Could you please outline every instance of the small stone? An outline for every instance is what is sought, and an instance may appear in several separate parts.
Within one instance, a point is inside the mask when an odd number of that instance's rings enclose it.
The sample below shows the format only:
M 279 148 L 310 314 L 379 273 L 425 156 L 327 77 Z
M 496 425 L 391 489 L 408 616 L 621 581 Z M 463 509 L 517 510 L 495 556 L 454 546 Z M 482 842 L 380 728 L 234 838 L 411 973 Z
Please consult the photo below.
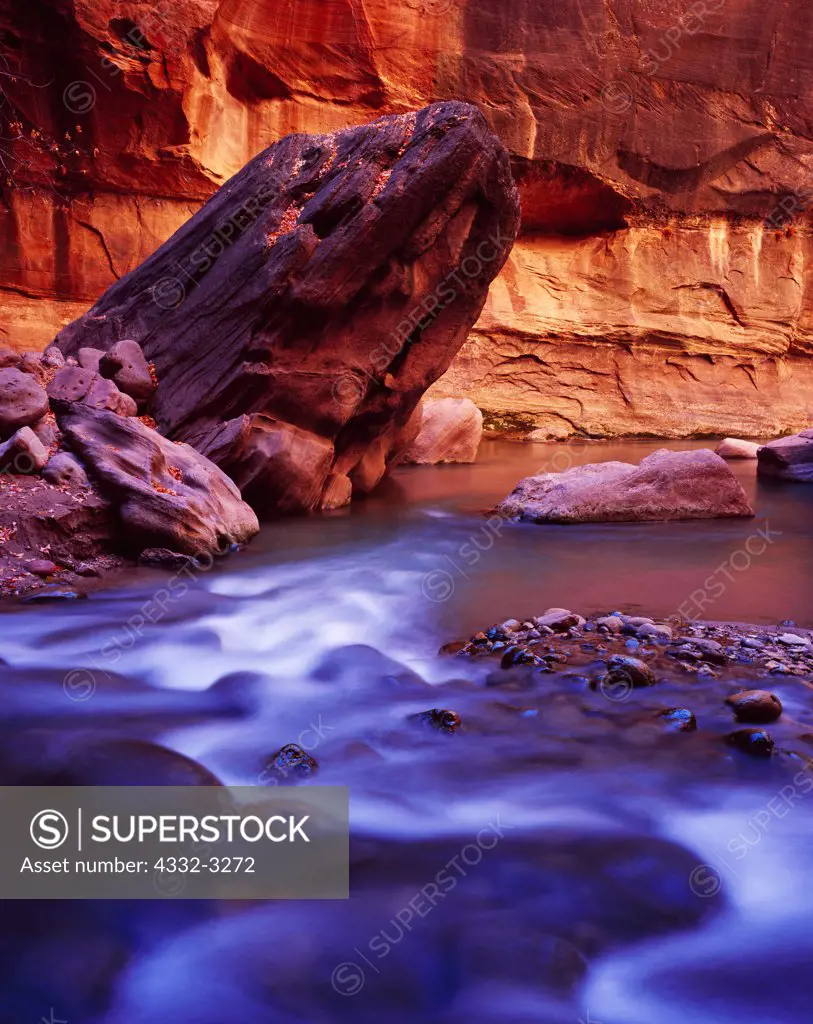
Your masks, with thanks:
M 21 599 L 26 603 L 33 602 L 45 602 L 52 601 L 73 600 L 78 599 L 84 596 L 75 591 L 69 589 L 53 587 L 53 588 L 39 590 L 25 596 Z
M 42 472 L 43 479 L 52 484 L 58 486 L 71 483 L 81 487 L 86 487 L 89 483 L 86 471 L 78 458 L 70 452 L 57 452 L 48 462 Z
M 565 632 L 572 627 L 582 625 L 584 621 L 581 616 L 566 609 L 556 608 L 551 608 L 534 620 L 537 628 L 546 627 L 555 632 Z
M 695 716 L 690 710 L 683 708 L 672 708 L 659 713 L 658 717 L 662 719 L 668 726 L 670 731 L 677 732 L 694 732 L 697 728 L 697 724 Z
M 744 690 L 726 698 L 726 702 L 732 709 L 738 721 L 754 724 L 767 724 L 777 720 L 783 712 L 782 704 L 778 697 L 774 694 L 764 690 Z
M 101 577 L 103 572 L 97 567 L 90 563 L 80 563 L 75 568 L 75 573 L 80 576 L 85 577 Z
M 758 758 L 769 758 L 774 751 L 774 743 L 767 731 L 756 729 L 741 729 L 726 735 L 726 743 L 742 752 Z
M 47 415 L 31 427 L 46 449 L 50 449 L 53 447 L 58 447 L 61 440 L 61 434 L 53 416 Z
M 44 388 L 31 375 L 14 368 L 0 369 L 0 437 L 7 438 L 22 427 L 28 427 L 42 419 L 49 410 L 48 396 Z
M 46 577 L 60 571 L 60 567 L 50 560 L 44 559 L 37 559 L 25 564 L 26 570 L 31 573 L 42 577 Z
M 515 645 L 513 645 L 506 648 L 501 658 L 501 668 L 505 669 L 517 664 L 523 664 L 532 662 L 535 656 Z
M 779 636 L 779 642 L 787 646 L 797 646 L 795 647 L 809 646 L 809 642 L 806 638 L 790 633 L 786 633 Z
M 601 629 L 603 629 L 612 634 L 619 634 L 624 624 L 622 617 L 614 615 L 602 617 L 596 620 L 596 625 Z
M 65 359 L 63 354 L 56 344 L 52 344 L 46 348 L 42 355 L 42 362 L 46 367 L 59 369 L 65 365 Z
M 138 559 L 139 564 L 175 570 L 182 569 L 192 564 L 194 560 L 190 556 L 164 548 L 148 548 L 141 552 Z
M 0 445 L 0 471 L 9 469 L 12 473 L 31 474 L 41 471 L 48 461 L 48 452 L 40 440 L 30 427 L 22 427 L 16 431 L 9 440 Z
M 410 716 L 410 720 L 449 734 L 453 734 L 461 725 L 461 717 L 455 712 L 448 709 L 433 709 Z
M 649 617 L 639 616 L 633 616 L 631 617 L 625 617 L 625 624 L 636 628 L 649 624 L 653 624 L 653 619 Z
M 679 638 L 678 642 L 685 645 L 690 645 L 700 652 L 702 658 L 715 664 L 725 665 L 727 661 L 725 650 L 721 644 L 713 640 L 697 637 L 684 637 Z M 681 648 L 681 653 L 686 653 L 685 648 Z
M 636 652 L 640 649 L 640 644 L 638 640 L 634 639 L 628 639 L 625 643 L 625 649 L 631 652 Z
M 270 765 L 262 774 L 261 779 L 267 775 L 269 781 L 275 782 L 288 781 L 296 782 L 309 776 L 318 770 L 318 762 L 297 744 L 286 744 L 273 757 Z
M 43 385 L 46 378 L 46 368 L 39 352 L 28 351 L 22 354 L 19 360 L 18 367 L 21 372 L 32 376 Z
M 502 623 L 500 627 L 504 632 L 510 632 L 512 633 L 520 631 L 522 627 L 521 623 L 516 619 L 509 619 Z
M 120 390 L 134 399 L 141 405 L 150 399 L 156 387 L 149 366 L 140 345 L 135 340 L 122 340 L 113 345 L 100 359 L 99 372 L 105 377 L 113 380 Z
M 651 667 L 639 659 L 621 655 L 614 655 L 607 661 L 608 671 L 606 681 L 611 684 L 626 683 L 634 687 L 647 687 L 655 684 L 656 679 Z
M 488 643 L 488 638 L 484 632 L 480 631 L 472 637 L 472 641 L 476 644 L 483 644 Z
M 672 631 L 670 627 L 665 625 L 660 625 L 653 623 L 645 623 L 637 628 L 637 638 L 649 638 L 670 640 L 672 636 Z
M 746 638 L 741 641 L 742 646 L 750 649 L 757 650 L 764 649 L 765 643 L 755 638 Z
M 5 347 L 0 347 L 0 368 L 16 367 L 20 360 L 20 353 L 9 348 Z

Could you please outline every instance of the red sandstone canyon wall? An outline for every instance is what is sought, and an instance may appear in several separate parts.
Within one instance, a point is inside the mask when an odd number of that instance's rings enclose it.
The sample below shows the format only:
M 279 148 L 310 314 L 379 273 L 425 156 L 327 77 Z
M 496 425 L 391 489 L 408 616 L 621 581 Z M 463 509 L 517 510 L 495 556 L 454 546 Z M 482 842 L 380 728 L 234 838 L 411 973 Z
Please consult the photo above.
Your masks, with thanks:
M 0 343 L 20 349 L 43 347 L 115 280 L 142 261 L 256 152 L 290 131 L 326 131 L 452 97 L 477 102 L 512 154 L 523 203 L 523 232 L 477 326 L 436 393 L 469 395 L 494 420 L 563 437 L 578 430 L 596 436 L 643 433 L 671 436 L 723 433 L 767 436 L 811 425 L 813 410 L 810 199 L 813 195 L 813 8 L 803 0 L 694 0 L 669 6 L 648 0 L 181 0 L 146 3 L 111 0 L 0 0 L 1 169 Z

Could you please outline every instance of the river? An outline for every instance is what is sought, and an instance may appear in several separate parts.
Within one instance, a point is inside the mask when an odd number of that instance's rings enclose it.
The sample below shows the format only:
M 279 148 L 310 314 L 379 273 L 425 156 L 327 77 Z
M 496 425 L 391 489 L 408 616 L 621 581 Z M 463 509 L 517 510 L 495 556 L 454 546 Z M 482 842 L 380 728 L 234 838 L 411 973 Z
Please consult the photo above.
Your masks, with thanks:
M 530 693 L 485 686 L 483 666 L 437 655 L 441 645 L 509 617 L 540 614 L 553 605 L 587 614 L 618 609 L 661 617 L 698 605 L 704 618 L 770 624 L 786 619 L 813 626 L 813 487 L 757 483 L 754 463 L 731 463 L 756 507 L 755 520 L 567 526 L 508 525 L 484 515 L 528 473 L 611 459 L 636 462 L 664 443 L 638 442 L 538 445 L 485 442 L 474 466 L 401 468 L 371 499 L 339 513 L 269 525 L 246 551 L 167 587 L 167 574 L 144 568 L 89 600 L 18 606 L 3 615 L 2 782 L 73 781 L 78 763 L 85 783 L 152 781 L 165 770 L 137 740 L 151 740 L 196 760 L 227 784 L 268 782 L 269 757 L 286 742 L 305 744 L 320 766 L 314 781 L 350 786 L 354 870 L 351 901 L 277 904 L 4 904 L 2 1024 L 52 1018 L 85 1024 L 234 1024 L 246 1022 L 549 1022 L 553 1024 L 715 1024 L 797 1024 L 813 1018 L 809 984 L 813 796 L 782 760 L 756 764 L 721 747 L 714 735 L 662 736 L 640 717 L 653 696 L 637 697 L 623 711 L 579 687 L 566 672 L 548 676 Z M 433 707 L 453 708 L 465 725 L 454 737 L 415 727 L 408 716 Z M 455 881 L 443 898 L 420 913 L 403 909 L 452 862 Z M 786 682 L 774 687 L 797 726 L 813 721 L 808 706 Z M 697 712 L 707 706 L 698 680 Z

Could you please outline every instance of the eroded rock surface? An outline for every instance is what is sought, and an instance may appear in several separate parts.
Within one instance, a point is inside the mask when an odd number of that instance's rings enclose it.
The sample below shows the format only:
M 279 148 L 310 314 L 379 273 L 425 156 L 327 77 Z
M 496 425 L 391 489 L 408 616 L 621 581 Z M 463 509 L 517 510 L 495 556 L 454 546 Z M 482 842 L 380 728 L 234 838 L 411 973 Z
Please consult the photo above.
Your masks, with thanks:
M 483 432 L 483 415 L 470 399 L 450 399 L 422 402 L 418 434 L 405 453 L 403 461 L 407 463 L 425 464 L 454 463 L 471 463 L 475 460 Z
M 147 548 L 161 547 L 191 555 L 228 549 L 229 545 L 244 543 L 256 533 L 259 527 L 255 516 L 232 481 L 212 463 L 189 446 L 169 441 L 134 418 L 68 403 L 58 409 L 60 426 L 70 446 L 80 457 L 90 476 L 117 509 L 127 550 L 136 554 Z
M 608 462 L 578 466 L 560 473 L 548 473 L 525 478 L 497 508 L 497 512 L 505 517 L 540 522 L 557 522 L 566 523 L 627 521 L 666 521 L 687 519 L 750 516 L 754 515 L 743 489 L 725 462 L 708 449 L 680 452 L 661 449 L 642 460 L 638 466 L 619 462 Z
M 807 366 L 811 349 L 810 216 L 811 9 L 801 0 L 774 4 L 768 19 L 756 3 L 694 5 L 684 11 L 623 0 L 567 0 L 555 10 L 539 0 L 458 0 L 394 5 L 383 0 L 300 0 L 282 5 L 230 0 L 217 4 L 178 0 L 171 7 L 132 4 L 124 14 L 115 0 L 55 0 L 35 15 L 1 0 L 0 27 L 11 41 L 4 91 L 9 101 L 12 188 L 0 210 L 0 328 L 19 349 L 43 347 L 110 285 L 136 267 L 254 154 L 292 131 L 326 132 L 449 97 L 477 102 L 511 154 L 524 205 L 523 234 L 442 394 L 468 394 L 487 414 L 518 417 L 523 427 L 565 437 L 579 427 L 598 437 L 645 432 L 674 437 L 702 433 L 767 438 L 806 427 L 813 393 Z
M 69 356 L 89 347 L 111 350 L 99 363 L 103 374 L 122 333 L 139 342 L 159 377 L 150 411 L 164 434 L 188 442 L 220 464 L 263 512 L 301 511 L 336 503 L 337 478 L 346 477 L 356 494 L 375 487 L 421 395 L 446 369 L 480 313 L 490 283 L 504 263 L 518 228 L 519 207 L 506 153 L 475 107 L 447 103 L 329 135 L 292 135 L 257 156 L 142 266 L 110 288 L 90 312 L 60 332 L 60 347 Z

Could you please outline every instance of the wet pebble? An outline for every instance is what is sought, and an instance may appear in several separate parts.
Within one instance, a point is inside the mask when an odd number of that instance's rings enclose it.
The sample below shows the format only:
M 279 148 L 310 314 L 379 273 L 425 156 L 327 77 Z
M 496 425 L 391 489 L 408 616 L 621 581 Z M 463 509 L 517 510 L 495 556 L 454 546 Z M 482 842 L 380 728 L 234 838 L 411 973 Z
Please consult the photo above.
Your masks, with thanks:
M 774 742 L 766 731 L 758 729 L 741 729 L 726 735 L 726 743 L 742 752 L 758 758 L 769 758 L 774 751 Z
M 767 724 L 777 720 L 782 713 L 782 703 L 776 695 L 765 690 L 743 690 L 726 698 L 726 702 L 732 709 L 738 721 L 756 724 Z
M 448 734 L 452 734 L 461 726 L 461 717 L 455 712 L 448 709 L 432 709 L 410 716 L 410 720 Z
M 46 577 L 60 571 L 60 567 L 52 561 L 45 559 L 37 559 L 27 563 L 25 567 L 27 571 L 35 575 Z
M 612 684 L 625 682 L 634 687 L 647 687 L 653 685 L 656 681 L 654 673 L 650 667 L 642 660 L 622 655 L 614 655 L 607 662 L 608 670 L 606 681 Z
M 695 716 L 690 710 L 683 708 L 672 708 L 659 713 L 658 717 L 663 720 L 668 727 L 669 731 L 678 732 L 694 732 L 697 728 L 697 724 Z
M 292 743 L 284 746 L 274 754 L 268 767 L 261 777 L 265 781 L 264 776 L 268 776 L 276 783 L 289 780 L 293 782 L 305 778 L 318 771 L 318 762 L 298 745 Z

